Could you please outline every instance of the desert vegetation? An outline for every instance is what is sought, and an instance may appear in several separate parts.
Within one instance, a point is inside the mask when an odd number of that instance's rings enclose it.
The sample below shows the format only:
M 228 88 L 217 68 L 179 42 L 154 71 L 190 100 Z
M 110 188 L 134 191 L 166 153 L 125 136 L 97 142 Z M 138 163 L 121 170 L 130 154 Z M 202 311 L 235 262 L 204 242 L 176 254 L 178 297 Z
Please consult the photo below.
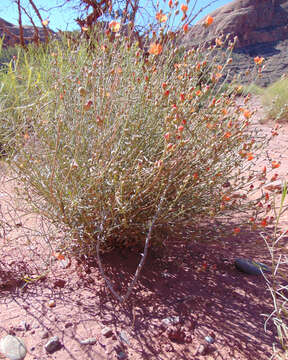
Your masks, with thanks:
M 34 213 L 40 214 L 66 234 L 64 240 L 52 244 L 58 256 L 90 257 L 97 256 L 99 267 L 111 291 L 120 302 L 126 302 L 143 267 L 149 248 L 165 250 L 167 236 L 171 234 L 185 241 L 182 229 L 204 220 L 209 221 L 224 214 L 244 213 L 243 222 L 254 228 L 275 224 L 275 232 L 270 240 L 263 235 L 272 258 L 273 279 L 267 281 L 275 306 L 275 312 L 271 315 L 277 327 L 280 342 L 287 354 L 287 289 L 279 288 L 277 280 L 283 264 L 287 263 L 286 255 L 278 252 L 282 236 L 276 226 L 285 207 L 286 186 L 277 215 L 268 211 L 269 195 L 263 190 L 270 170 L 280 167 L 278 159 L 263 159 L 265 166 L 260 168 L 254 165 L 258 159 L 263 157 L 270 138 L 251 125 L 252 113 L 249 107 L 250 94 L 257 91 L 270 108 L 269 115 L 278 121 L 287 118 L 287 79 L 283 79 L 266 89 L 247 87 L 243 91 L 236 78 L 228 83 L 226 69 L 231 60 L 234 43 L 221 39 L 214 45 L 185 50 L 175 41 L 190 29 L 185 17 L 189 7 L 188 2 L 177 5 L 170 1 L 172 14 L 166 15 L 158 8 L 155 15 L 157 26 L 140 44 L 137 40 L 131 41 L 133 29 L 128 27 L 127 35 L 121 35 L 122 20 L 116 17 L 104 31 L 95 25 L 88 27 L 82 23 L 82 34 L 72 38 L 63 34 L 61 38 L 42 45 L 32 44 L 24 48 L 2 49 L 0 81 L 0 139 L 2 159 L 7 165 L 7 170 L 21 182 L 21 197 Z M 133 248 L 143 255 L 126 293 L 118 293 L 106 277 L 101 261 L 101 254 L 116 249 Z M 175 12 L 182 12 L 183 20 L 177 31 L 169 29 L 169 21 Z M 255 74 L 262 67 L 262 60 L 255 58 Z M 202 26 L 210 26 L 214 19 L 208 17 Z M 237 101 L 240 91 L 244 100 L 240 106 Z M 232 231 L 237 234 L 239 227 Z

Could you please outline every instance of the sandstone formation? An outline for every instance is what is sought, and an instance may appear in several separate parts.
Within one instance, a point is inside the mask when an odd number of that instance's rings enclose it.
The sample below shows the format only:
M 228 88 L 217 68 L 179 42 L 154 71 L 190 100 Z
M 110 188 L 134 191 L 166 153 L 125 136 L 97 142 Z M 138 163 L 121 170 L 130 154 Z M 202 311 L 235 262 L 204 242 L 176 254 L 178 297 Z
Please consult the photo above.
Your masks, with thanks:
M 207 43 L 207 44 L 214 43 L 216 38 L 219 38 L 223 34 L 225 38 L 228 34 L 232 40 L 236 35 L 238 39 L 233 56 L 233 62 L 231 65 L 231 72 L 238 73 L 250 69 L 255 65 L 253 60 L 255 56 L 265 57 L 265 65 L 262 76 L 257 81 L 258 85 L 266 86 L 280 78 L 284 74 L 288 72 L 288 0 L 235 0 L 209 14 L 214 20 L 211 26 L 207 27 L 203 25 L 205 19 L 200 20 L 183 39 L 182 44 L 188 48 Z M 244 76 L 242 81 L 246 82 Z
M 208 27 L 203 26 L 203 19 L 196 24 L 185 38 L 184 43 L 191 45 L 196 45 L 200 43 L 213 41 L 223 34 L 230 34 L 231 38 L 238 36 L 237 48 L 241 48 L 262 43 L 273 42 L 288 39 L 288 0 L 235 0 L 209 14 L 214 18 L 213 24 Z
M 1 39 L 4 35 L 4 44 L 3 42 L 4 47 L 8 46 L 12 46 L 18 43 L 19 43 L 19 37 L 20 31 L 19 27 L 8 22 L 1 18 L 0 19 L 0 35 Z M 45 29 L 43 28 L 37 28 L 36 32 L 33 26 L 23 26 L 23 30 L 24 40 L 26 44 L 30 42 L 35 41 L 39 38 L 39 41 L 45 41 L 46 35 Z M 50 34 L 55 34 L 49 29 L 47 29 Z

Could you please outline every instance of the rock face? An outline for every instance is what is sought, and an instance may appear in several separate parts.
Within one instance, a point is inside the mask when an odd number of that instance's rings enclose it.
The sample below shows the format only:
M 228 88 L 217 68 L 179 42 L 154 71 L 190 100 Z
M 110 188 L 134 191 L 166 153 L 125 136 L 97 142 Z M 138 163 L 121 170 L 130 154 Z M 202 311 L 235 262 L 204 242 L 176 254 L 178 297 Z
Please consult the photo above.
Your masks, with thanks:
M 241 48 L 262 43 L 273 42 L 288 39 L 288 0 L 235 0 L 216 10 L 210 14 L 214 20 L 212 25 L 208 27 L 203 26 L 203 20 L 197 23 L 191 30 L 184 39 L 184 43 L 191 45 L 197 45 L 197 43 L 210 42 L 223 34 L 225 35 L 230 34 L 231 38 L 238 35 L 238 41 L 236 47 Z
M 246 71 L 254 66 L 253 60 L 255 56 L 265 57 L 265 67 L 262 73 L 262 77 L 255 82 L 259 85 L 266 86 L 279 79 L 282 75 L 287 74 L 288 70 L 288 0 L 235 0 L 209 14 L 214 20 L 211 26 L 207 27 L 203 26 L 204 19 L 200 20 L 183 39 L 182 43 L 185 47 L 190 48 L 204 43 L 211 44 L 222 35 L 225 37 L 229 34 L 229 38 L 233 39 L 236 35 L 238 39 L 234 52 L 233 62 L 230 68 L 233 74 Z M 243 81 L 245 84 L 245 77 Z
M 0 36 L 1 38 L 5 35 L 3 46 L 12 46 L 18 43 L 19 43 L 19 37 L 20 31 L 19 27 L 8 22 L 1 18 L 0 19 Z M 35 41 L 37 38 L 37 34 L 33 26 L 23 26 L 23 31 L 24 39 L 26 44 L 30 42 Z M 45 41 L 45 35 L 46 37 L 45 30 L 42 28 L 37 28 L 39 40 L 41 41 Z M 48 32 L 53 35 L 55 33 L 48 29 Z

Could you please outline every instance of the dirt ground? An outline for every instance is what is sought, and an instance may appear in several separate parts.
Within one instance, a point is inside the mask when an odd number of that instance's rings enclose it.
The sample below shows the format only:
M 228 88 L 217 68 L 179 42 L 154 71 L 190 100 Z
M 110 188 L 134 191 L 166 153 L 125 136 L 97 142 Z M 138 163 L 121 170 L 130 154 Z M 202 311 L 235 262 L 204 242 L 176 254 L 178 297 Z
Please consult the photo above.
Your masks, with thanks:
M 219 233 L 216 224 L 202 230 L 185 229 L 190 241 L 186 242 L 172 238 L 167 240 L 169 250 L 161 254 L 150 253 L 141 277 L 131 297 L 125 306 L 120 306 L 107 289 L 101 276 L 95 258 L 80 262 L 73 259 L 58 260 L 53 255 L 53 242 L 62 236 L 51 226 L 47 225 L 35 216 L 21 216 L 21 203 L 14 202 L 17 181 L 11 180 L 5 172 L 5 165 L 2 169 L 2 182 L 0 196 L 2 219 L 0 230 L 1 257 L 0 262 L 0 338 L 8 333 L 16 335 L 23 339 L 28 349 L 26 360 L 75 359 L 79 360 L 116 359 L 182 359 L 257 360 L 270 358 L 275 341 L 276 331 L 271 319 L 264 332 L 264 322 L 273 310 L 271 297 L 263 277 L 246 275 L 235 268 L 234 261 L 240 257 L 254 259 L 269 265 L 271 261 L 260 231 L 253 231 L 243 227 L 238 235 L 232 235 L 237 219 L 227 222 L 226 231 Z M 140 259 L 140 253 L 118 253 L 103 255 L 103 262 L 106 273 L 118 291 L 124 293 Z M 284 125 L 270 144 L 269 155 L 282 163 L 277 172 L 281 181 L 287 179 L 288 163 L 288 126 Z M 50 337 L 58 335 L 62 347 L 52 354 L 47 353 L 44 347 Z M 280 225 L 284 230 L 288 230 L 288 216 L 283 215 Z M 272 132 L 273 124 L 269 122 L 259 125 L 268 133 Z M 92 344 L 82 344 L 81 340 L 92 339 Z M 259 110 L 256 121 L 260 120 L 263 113 Z M 207 344 L 207 335 L 213 343 Z M 286 247 L 288 239 L 284 238 L 283 243 Z M 36 279 L 36 274 L 44 276 Z M 266 229 L 268 237 L 271 230 Z

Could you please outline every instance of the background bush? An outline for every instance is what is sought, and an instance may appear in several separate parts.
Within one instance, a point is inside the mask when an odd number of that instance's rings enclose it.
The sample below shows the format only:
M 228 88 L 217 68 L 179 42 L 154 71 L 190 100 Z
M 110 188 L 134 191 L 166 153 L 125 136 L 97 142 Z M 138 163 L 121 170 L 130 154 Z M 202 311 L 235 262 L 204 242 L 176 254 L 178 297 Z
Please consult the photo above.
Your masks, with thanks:
M 267 118 L 274 119 L 281 122 L 288 122 L 288 105 L 287 101 L 288 95 L 288 78 L 284 76 L 280 79 L 266 88 L 262 97 L 263 103 L 268 110 Z

